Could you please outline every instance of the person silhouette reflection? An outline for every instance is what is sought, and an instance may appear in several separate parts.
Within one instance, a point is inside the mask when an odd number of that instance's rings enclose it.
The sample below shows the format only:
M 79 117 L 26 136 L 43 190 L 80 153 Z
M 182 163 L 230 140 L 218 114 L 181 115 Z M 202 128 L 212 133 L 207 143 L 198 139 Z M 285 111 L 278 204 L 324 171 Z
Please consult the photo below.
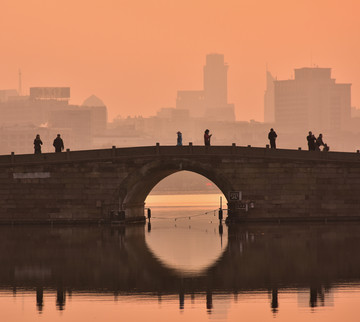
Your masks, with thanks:
M 279 308 L 278 301 L 278 289 L 272 289 L 272 293 L 271 308 L 273 313 L 277 313 L 278 311 L 278 306 Z
M 318 293 L 318 289 L 315 287 L 310 287 L 310 298 L 309 303 L 310 307 L 315 308 L 313 307 L 317 307 Z
M 212 297 L 212 293 L 211 291 L 207 291 L 206 296 L 206 305 L 207 311 L 210 315 L 212 313 L 213 305 Z
M 57 289 L 56 305 L 57 307 L 60 311 L 64 310 L 65 306 L 66 296 L 65 291 L 60 288 L 61 289 Z
M 42 312 L 43 308 L 43 289 L 44 288 L 40 287 L 36 289 L 36 300 L 37 308 L 40 314 Z
M 184 301 L 185 297 L 184 292 L 182 289 L 179 293 L 179 309 L 182 310 L 184 309 Z

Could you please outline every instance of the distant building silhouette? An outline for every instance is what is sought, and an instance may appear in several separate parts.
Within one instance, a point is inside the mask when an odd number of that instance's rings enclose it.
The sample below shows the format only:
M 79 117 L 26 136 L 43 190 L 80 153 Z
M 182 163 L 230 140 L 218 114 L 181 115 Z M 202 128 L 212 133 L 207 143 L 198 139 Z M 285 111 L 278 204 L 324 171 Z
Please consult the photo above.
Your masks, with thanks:
M 15 98 L 19 96 L 18 91 L 14 89 L 9 89 L 11 90 L 0 90 L 0 103 L 3 102 L 8 101 L 10 99 Z
M 162 108 L 157 112 L 156 116 L 161 119 L 175 119 L 179 120 L 188 121 L 189 117 L 189 111 L 185 109 L 177 109 L 169 107 L 170 108 Z
M 185 109 L 189 110 L 191 117 L 200 118 L 200 117 L 204 117 L 205 113 L 205 106 L 204 91 L 202 90 L 195 90 L 193 91 L 178 91 L 177 93 L 176 106 L 177 109 Z
M 316 131 L 329 130 L 339 130 L 345 128 L 349 122 L 351 117 L 351 84 L 338 84 L 331 77 L 331 68 L 317 68 L 305 68 L 295 69 L 295 79 L 289 80 L 274 80 L 274 97 L 275 119 L 276 125 L 285 128 L 290 128 L 294 130 L 301 130 L 305 131 L 309 129 Z
M 203 69 L 204 73 L 203 76 L 204 92 L 205 104 L 206 108 L 216 108 L 225 107 L 227 104 L 227 79 L 228 65 L 224 61 L 224 55 L 218 54 L 210 54 L 206 56 L 206 64 Z
M 92 95 L 86 99 L 83 103 L 81 107 L 84 110 L 89 110 L 91 115 L 91 119 L 92 135 L 96 135 L 104 132 L 106 129 L 108 119 L 107 108 L 103 101 L 95 95 Z
M 189 109 L 191 117 L 204 118 L 213 121 L 235 121 L 234 105 L 227 102 L 227 76 L 228 66 L 224 61 L 224 55 L 220 54 L 210 54 L 206 56 L 206 65 L 204 66 L 203 81 L 203 90 L 189 91 L 178 91 L 177 95 L 176 106 L 177 109 Z
M 52 137 L 60 132 L 63 133 L 68 147 L 72 149 L 83 149 L 91 147 L 94 136 L 105 132 L 107 124 L 107 109 L 103 102 L 94 95 L 85 100 L 83 106 L 73 105 L 69 105 L 70 93 L 70 87 L 30 87 L 30 95 L 26 96 L 19 95 L 17 90 L 0 90 L 0 110 L 1 114 L 0 125 L 0 153 L 9 153 L 13 151 L 17 153 L 31 153 L 33 149 L 33 139 L 36 133 L 42 136 L 44 152 L 52 151 L 51 142 L 49 145 L 48 138 L 52 143 Z
M 42 152 L 48 152 L 53 151 L 52 142 L 57 133 L 61 132 L 66 140 L 67 145 L 73 146 L 73 141 L 74 136 L 71 129 L 56 128 L 48 127 L 42 127 L 36 126 L 32 124 L 12 124 L 10 125 L 0 126 L 0 154 L 7 154 L 12 152 L 19 153 L 33 153 L 33 138 L 34 134 L 39 134 L 43 143 Z
M 0 91 L 6 93 L 2 95 L 4 100 L 0 100 L 0 109 L 2 117 L 0 120 L 0 125 L 25 124 L 32 124 L 36 126 L 39 126 L 47 122 L 52 111 L 62 109 L 67 106 L 70 93 L 70 88 L 65 88 L 43 87 L 34 87 L 30 89 L 30 96 L 21 96 L 17 94 L 17 91 Z
M 275 116 L 274 95 L 274 78 L 269 71 L 266 71 L 266 88 L 264 96 L 264 122 L 267 123 L 273 123 L 275 120 Z
M 91 147 L 92 137 L 92 124 L 91 119 L 92 119 L 90 110 L 84 110 L 77 107 L 72 107 L 70 106 L 64 109 L 53 111 L 50 116 L 49 121 L 50 128 L 71 129 L 73 135 L 72 142 L 72 147 L 78 149 L 83 149 Z

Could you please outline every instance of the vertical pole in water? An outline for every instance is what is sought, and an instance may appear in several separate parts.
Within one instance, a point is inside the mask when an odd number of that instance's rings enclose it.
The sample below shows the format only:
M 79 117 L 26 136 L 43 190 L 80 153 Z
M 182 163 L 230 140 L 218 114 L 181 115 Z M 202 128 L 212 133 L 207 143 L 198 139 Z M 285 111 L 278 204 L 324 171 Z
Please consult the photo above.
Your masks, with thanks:
M 222 221 L 220 221 L 219 224 L 219 231 L 221 246 L 221 250 L 223 245 L 222 239 L 223 233 L 223 228 Z
M 218 216 L 219 217 L 219 221 L 221 222 L 223 218 L 222 203 L 222 198 L 220 195 L 220 204 Z
M 222 221 L 223 217 L 222 204 L 222 196 L 220 196 L 220 200 L 219 217 L 219 233 L 221 241 L 221 249 L 222 247 L 222 240 L 223 230 Z

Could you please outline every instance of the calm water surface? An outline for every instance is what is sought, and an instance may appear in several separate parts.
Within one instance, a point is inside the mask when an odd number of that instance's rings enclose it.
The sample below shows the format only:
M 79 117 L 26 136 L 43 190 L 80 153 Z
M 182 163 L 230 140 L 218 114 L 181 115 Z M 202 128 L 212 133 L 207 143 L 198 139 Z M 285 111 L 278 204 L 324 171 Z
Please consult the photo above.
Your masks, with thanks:
M 219 196 L 211 195 L 182 196 L 151 196 L 146 203 L 152 210 L 151 223 L 129 226 L 80 226 L 76 227 L 60 226 L 28 226 L 0 227 L 0 319 L 4 321 L 213 321 L 359 321 L 357 310 L 360 299 L 360 224 L 294 224 L 288 225 L 262 224 L 226 226 L 218 220 L 216 209 L 219 204 Z

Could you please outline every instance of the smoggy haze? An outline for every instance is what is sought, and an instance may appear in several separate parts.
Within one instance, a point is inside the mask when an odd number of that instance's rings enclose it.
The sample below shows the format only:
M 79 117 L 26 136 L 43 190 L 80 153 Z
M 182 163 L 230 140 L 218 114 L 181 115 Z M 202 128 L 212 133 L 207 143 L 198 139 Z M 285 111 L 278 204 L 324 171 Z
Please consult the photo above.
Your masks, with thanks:
M 22 70 L 24 95 L 33 86 L 69 86 L 72 90 L 72 103 L 79 104 L 93 93 L 107 104 L 110 120 L 117 115 L 154 115 L 159 108 L 175 106 L 177 90 L 198 89 L 202 87 L 202 71 L 206 54 L 213 52 L 222 53 L 229 64 L 228 82 L 229 88 L 229 102 L 234 103 L 237 119 L 242 120 L 254 119 L 263 121 L 263 96 L 266 86 L 266 64 L 273 75 L 281 79 L 291 78 L 294 68 L 316 65 L 333 69 L 332 76 L 340 82 L 352 83 L 352 106 L 360 107 L 360 45 L 358 33 L 360 29 L 360 2 L 353 0 L 253 1 L 225 0 L 221 1 L 203 0 L 162 1 L 146 0 L 101 0 L 61 0 L 2 0 L 0 14 L 0 88 L 18 88 L 18 69 Z

